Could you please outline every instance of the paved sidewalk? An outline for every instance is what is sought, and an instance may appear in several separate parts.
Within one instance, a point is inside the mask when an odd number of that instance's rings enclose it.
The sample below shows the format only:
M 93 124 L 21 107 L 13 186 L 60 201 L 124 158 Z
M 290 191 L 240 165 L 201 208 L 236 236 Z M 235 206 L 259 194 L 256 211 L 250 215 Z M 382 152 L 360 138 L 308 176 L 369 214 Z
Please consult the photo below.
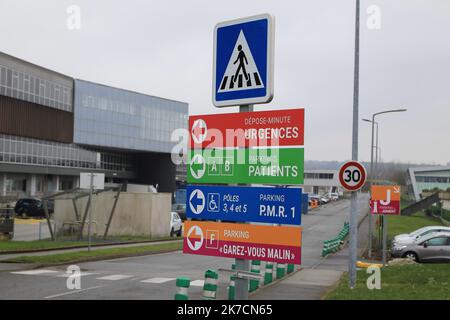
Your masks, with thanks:
M 295 273 L 281 281 L 265 288 L 261 289 L 253 294 L 250 298 L 252 300 L 316 300 L 322 299 L 325 294 L 337 283 L 348 269 L 348 260 L 349 252 L 347 244 L 342 250 L 323 259 L 313 266 L 309 267 L 304 267 Z M 366 248 L 368 237 L 368 220 L 367 215 L 360 217 L 360 223 L 358 235 L 358 245 L 359 257 L 363 253 Z M 318 251 L 322 249 L 317 248 Z

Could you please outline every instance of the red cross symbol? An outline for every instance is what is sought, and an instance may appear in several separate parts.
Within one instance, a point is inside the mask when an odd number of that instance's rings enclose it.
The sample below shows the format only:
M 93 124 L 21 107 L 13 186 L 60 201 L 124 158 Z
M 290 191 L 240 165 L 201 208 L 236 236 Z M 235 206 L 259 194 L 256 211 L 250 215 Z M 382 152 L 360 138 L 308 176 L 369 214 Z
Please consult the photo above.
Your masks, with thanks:
M 204 141 L 205 141 L 207 134 L 207 126 L 204 120 L 202 119 L 198 119 L 194 121 L 191 132 L 194 143 L 199 144 L 200 144 Z

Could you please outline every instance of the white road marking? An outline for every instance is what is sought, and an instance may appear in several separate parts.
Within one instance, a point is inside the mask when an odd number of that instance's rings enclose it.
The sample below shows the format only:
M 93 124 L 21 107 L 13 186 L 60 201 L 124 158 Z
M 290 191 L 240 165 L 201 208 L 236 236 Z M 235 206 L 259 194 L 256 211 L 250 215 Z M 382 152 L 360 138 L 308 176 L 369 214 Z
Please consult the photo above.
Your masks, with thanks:
M 37 275 L 53 273 L 58 273 L 58 271 L 43 269 L 37 269 L 37 270 L 19 271 L 15 272 L 11 272 L 12 274 L 27 275 Z
M 192 281 L 190 284 L 190 286 L 203 286 L 204 284 L 204 280 L 194 280 L 196 281 Z
M 156 278 L 152 278 L 145 280 L 139 282 L 146 283 L 155 283 L 159 284 L 167 282 L 174 280 L 176 279 L 174 278 L 170 278 L 158 277 L 154 277 Z
M 75 275 L 74 273 L 63 273 L 65 274 L 60 274 L 56 276 L 58 277 L 67 277 Z M 96 275 L 99 273 L 86 273 L 82 272 L 78 275 L 81 276 Z
M 58 294 L 53 295 L 45 297 L 43 298 L 46 299 L 50 299 L 62 296 L 79 293 L 82 292 L 99 288 L 104 287 L 102 286 L 97 286 L 93 287 L 90 287 L 85 289 L 75 290 Z
M 117 274 L 115 275 L 111 275 L 98 278 L 96 279 L 101 280 L 109 280 L 113 281 L 125 279 L 133 277 L 132 275 L 123 275 Z

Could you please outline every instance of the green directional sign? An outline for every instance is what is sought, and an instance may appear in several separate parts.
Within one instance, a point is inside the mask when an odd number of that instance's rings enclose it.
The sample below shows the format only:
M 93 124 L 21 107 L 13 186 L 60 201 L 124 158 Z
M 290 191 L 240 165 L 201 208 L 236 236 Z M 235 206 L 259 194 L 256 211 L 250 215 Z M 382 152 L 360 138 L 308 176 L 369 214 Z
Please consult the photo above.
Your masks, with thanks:
M 303 184 L 304 160 L 304 148 L 256 148 L 252 149 L 244 148 L 239 149 L 235 148 L 225 149 L 218 148 L 216 149 L 190 149 L 187 170 L 187 179 L 188 183 L 242 183 L 249 184 L 253 183 L 258 184 L 285 184 L 292 185 Z

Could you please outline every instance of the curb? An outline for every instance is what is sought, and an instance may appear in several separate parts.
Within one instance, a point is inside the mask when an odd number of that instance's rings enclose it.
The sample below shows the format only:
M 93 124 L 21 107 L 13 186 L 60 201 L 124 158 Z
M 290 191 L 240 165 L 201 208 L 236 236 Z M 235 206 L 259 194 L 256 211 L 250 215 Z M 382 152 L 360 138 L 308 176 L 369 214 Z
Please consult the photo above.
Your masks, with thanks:
M 326 296 L 327 296 L 333 291 L 337 288 L 344 279 L 347 273 L 348 272 L 343 272 L 340 278 L 331 286 L 325 291 L 319 299 L 320 300 L 325 300 Z
M 257 293 L 278 283 L 294 275 L 298 272 L 304 269 L 300 268 L 299 269 L 289 274 L 287 274 L 282 278 L 277 279 L 266 285 L 260 287 L 254 291 L 253 292 L 249 292 L 249 297 L 250 297 Z
M 3 255 L 14 254 L 31 253 L 46 252 L 59 251 L 77 249 L 83 249 L 88 247 L 88 245 L 82 245 L 78 246 L 74 246 L 54 248 L 27 250 L 0 251 L 0 259 Z M 180 239 L 168 239 L 156 240 L 134 241 L 127 242 L 107 243 L 91 244 L 91 247 L 120 246 L 134 244 L 142 244 L 158 242 L 182 241 L 184 239 Z
M 45 267 L 56 266 L 60 266 L 77 263 L 93 262 L 100 261 L 110 260 L 122 258 L 143 256 L 156 254 L 167 253 L 173 252 L 180 251 L 180 249 L 169 249 L 165 250 L 151 251 L 132 254 L 120 254 L 108 256 L 100 257 L 95 257 L 75 260 L 57 263 L 38 263 L 36 264 L 23 262 L 0 262 L 6 264 L 25 264 L 32 265 L 29 269 L 33 270 Z

